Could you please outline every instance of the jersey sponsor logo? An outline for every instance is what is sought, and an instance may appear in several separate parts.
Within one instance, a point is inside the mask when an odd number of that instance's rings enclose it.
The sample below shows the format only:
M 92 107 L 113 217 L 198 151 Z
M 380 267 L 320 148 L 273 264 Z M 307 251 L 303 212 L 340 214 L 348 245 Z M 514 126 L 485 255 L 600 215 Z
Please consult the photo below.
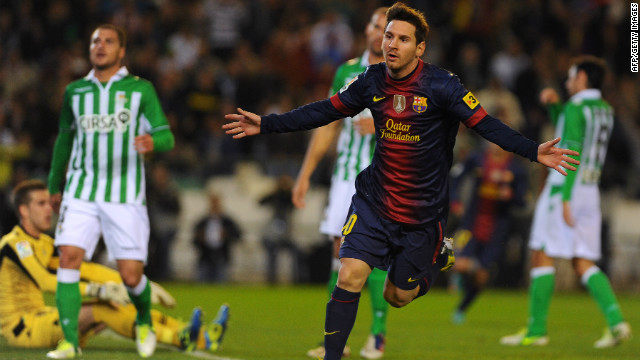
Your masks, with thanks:
M 475 96 L 470 92 L 468 92 L 463 98 L 464 101 L 470 109 L 475 109 L 479 103 L 479 102 Z
M 99 114 L 84 115 L 80 116 L 78 120 L 81 129 L 85 132 L 89 133 L 94 132 L 107 133 L 112 131 L 123 132 L 127 131 L 129 124 L 131 121 L 131 114 L 129 109 L 121 109 L 116 114 L 98 115 Z
M 373 102 L 378 102 L 386 98 L 386 96 L 380 97 L 374 96 L 373 98 Z
M 410 133 L 412 125 L 401 123 L 403 122 L 397 122 L 392 119 L 388 119 L 385 124 L 385 128 L 380 128 L 381 135 L 381 139 L 391 139 L 404 142 L 420 142 L 420 135 L 414 135 Z
M 427 98 L 425 97 L 414 96 L 413 105 L 413 110 L 418 113 L 421 113 L 427 110 Z
M 33 251 L 31 246 L 28 241 L 24 240 L 25 241 L 21 241 L 16 244 L 16 251 L 19 258 L 22 259 L 31 256 L 33 256 Z
M 405 110 L 406 106 L 406 100 L 405 96 L 401 95 L 394 95 L 393 106 L 395 111 L 399 114 L 403 112 Z

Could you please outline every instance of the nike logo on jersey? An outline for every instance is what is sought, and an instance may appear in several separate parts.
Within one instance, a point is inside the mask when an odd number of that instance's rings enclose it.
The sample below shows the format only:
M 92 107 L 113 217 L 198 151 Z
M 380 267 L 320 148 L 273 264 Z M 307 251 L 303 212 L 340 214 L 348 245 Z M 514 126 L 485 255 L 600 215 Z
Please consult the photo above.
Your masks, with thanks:
M 418 280 L 419 279 L 413 279 L 411 276 L 408 280 L 408 282 L 414 282 Z
M 326 332 L 325 330 L 324 335 L 332 335 L 340 332 L 341 331 Z
M 373 99 L 374 102 L 377 102 L 386 98 L 386 96 L 380 97 L 374 96 Z

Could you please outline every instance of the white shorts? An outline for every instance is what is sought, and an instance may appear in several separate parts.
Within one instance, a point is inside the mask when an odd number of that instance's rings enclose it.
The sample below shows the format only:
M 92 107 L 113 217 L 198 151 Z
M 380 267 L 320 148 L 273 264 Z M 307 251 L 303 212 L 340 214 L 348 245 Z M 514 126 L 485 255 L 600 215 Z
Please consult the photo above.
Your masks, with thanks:
M 565 222 L 563 216 L 562 194 L 559 192 L 550 196 L 551 187 L 548 183 L 541 194 L 536 206 L 531 232 L 529 247 L 534 250 L 543 250 L 549 257 L 567 259 L 580 258 L 597 261 L 601 258 L 601 215 L 599 193 L 597 186 L 584 186 L 576 185 L 573 190 L 571 204 L 572 215 L 575 223 L 574 227 L 569 227 Z
M 65 198 L 61 205 L 60 215 L 56 229 L 55 246 L 69 245 L 85 249 L 85 258 L 90 260 L 102 234 L 110 260 L 122 260 L 127 259 L 144 261 L 146 264 L 150 231 L 148 213 L 145 205 L 98 202 L 90 202 L 73 198 Z
M 345 223 L 351 203 L 352 196 L 355 194 L 355 181 L 347 181 L 333 177 L 329 193 L 328 204 L 325 210 L 325 216 L 320 225 L 320 233 L 333 237 L 342 237 L 342 228 Z

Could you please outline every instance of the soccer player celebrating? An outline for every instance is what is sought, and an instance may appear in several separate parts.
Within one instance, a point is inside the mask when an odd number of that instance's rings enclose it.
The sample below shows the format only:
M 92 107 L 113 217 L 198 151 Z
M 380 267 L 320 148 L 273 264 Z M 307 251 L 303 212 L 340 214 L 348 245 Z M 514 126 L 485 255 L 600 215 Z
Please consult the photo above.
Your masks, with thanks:
M 551 119 L 556 125 L 556 134 L 562 137 L 566 146 L 581 153 L 580 159 L 582 164 L 577 171 L 564 178 L 550 172 L 537 203 L 532 226 L 529 246 L 532 251 L 531 255 L 529 320 L 527 328 L 516 334 L 503 337 L 500 341 L 503 345 L 546 345 L 549 340 L 547 333 L 547 316 L 555 282 L 554 258 L 571 259 L 574 270 L 599 306 L 608 324 L 603 337 L 595 342 L 595 348 L 613 347 L 632 336 L 629 323 L 625 322 L 618 303 L 607 276 L 595 264 L 601 257 L 601 215 L 598 185 L 614 121 L 612 107 L 602 98 L 601 89 L 607 69 L 603 60 L 590 56 L 578 57 L 570 68 L 565 85 L 571 97 L 564 107 L 560 102 L 560 97 L 553 88 L 543 89 L 540 95 L 541 103 L 550 106 Z
M 297 208 L 305 207 L 304 198 L 309 187 L 311 175 L 339 132 L 337 147 L 338 153 L 331 183 L 328 204 L 325 210 L 325 216 L 320 226 L 320 231 L 331 238 L 333 242 L 333 257 L 330 279 L 328 285 L 329 297 L 336 284 L 340 265 L 338 255 L 344 222 L 347 217 L 351 198 L 355 192 L 355 179 L 358 173 L 363 170 L 370 164 L 375 142 L 373 119 L 370 110 L 366 109 L 352 117 L 346 117 L 340 122 L 333 122 L 314 131 L 292 193 L 292 201 Z M 380 7 L 373 12 L 365 31 L 367 48 L 361 57 L 350 60 L 340 66 L 335 74 L 331 92 L 331 96 L 336 93 L 358 75 L 364 71 L 369 64 L 375 64 L 383 61 L 381 46 L 385 23 L 386 7 Z M 385 270 L 373 269 L 367 280 L 371 300 L 373 320 L 369 337 L 360 352 L 361 356 L 367 359 L 377 359 L 382 357 L 384 352 L 388 306 L 383 297 L 382 291 L 386 275 Z M 316 359 L 325 355 L 324 345 L 307 351 L 308 356 Z M 347 345 L 343 354 L 346 358 L 351 353 Z
M 427 292 L 443 265 L 439 260 L 444 238 L 443 232 L 448 212 L 448 176 L 453 157 L 453 148 L 460 121 L 500 147 L 567 174 L 563 168 L 574 170 L 578 161 L 566 155 L 579 155 L 574 151 L 554 147 L 561 139 L 556 139 L 539 145 L 487 114 L 473 94 L 466 90 L 455 75 L 419 59 L 425 52 L 428 25 L 422 13 L 399 2 L 387 10 L 382 50 L 385 62 L 373 65 L 329 99 L 306 105 L 284 114 L 261 116 L 239 109 L 237 114 L 225 115 L 231 122 L 222 126 L 226 133 L 237 139 L 262 133 L 284 132 L 311 129 L 360 112 L 367 107 L 371 111 L 376 131 L 376 145 L 371 164 L 357 176 L 356 187 L 348 217 L 342 231 L 343 239 L 339 254 L 341 262 L 337 284 L 327 305 L 325 327 L 325 359 L 340 359 L 355 320 L 361 291 L 373 267 L 388 271 L 383 293 L 386 301 L 394 307 L 402 307 Z
M 143 357 L 151 356 L 155 350 L 156 336 L 153 330 L 150 313 L 151 306 L 149 281 L 143 272 L 147 257 L 149 234 L 149 221 L 145 201 L 145 187 L 143 155 L 155 151 L 168 151 L 174 147 L 174 139 L 152 84 L 131 74 L 120 64 L 125 55 L 126 35 L 123 29 L 109 23 L 96 28 L 91 37 L 89 52 L 93 68 L 87 76 L 68 85 L 65 92 L 59 127 L 59 133 L 55 144 L 48 185 L 54 210 L 60 212 L 56 233 L 56 243 L 60 251 L 60 265 L 57 274 L 58 284 L 56 294 L 56 301 L 65 338 L 56 349 L 46 355 L 53 358 L 73 357 L 78 348 L 78 317 L 81 301 L 78 283 L 80 276 L 79 268 L 83 258 L 90 258 L 102 234 L 110 256 L 116 259 L 119 272 L 137 310 L 135 333 L 138 352 Z M 66 183 L 63 197 L 60 192 L 67 163 Z
M 39 180 L 27 180 L 18 184 L 13 191 L 13 204 L 20 223 L 0 240 L 0 329 L 9 346 L 24 348 L 51 347 L 64 337 L 57 308 L 45 305 L 43 292 L 56 292 L 56 270 L 59 259 L 54 254 L 54 240 L 45 233 L 52 227 L 52 209 L 47 185 Z M 81 304 L 78 325 L 80 343 L 84 343 L 92 336 L 107 327 L 126 338 L 134 338 L 134 326 L 136 319 L 136 309 L 131 304 L 118 272 L 99 264 L 82 262 L 80 269 L 82 279 L 78 284 L 80 291 L 89 299 Z M 156 310 L 151 311 L 152 321 L 160 342 L 186 350 L 198 349 L 218 350 L 228 321 L 228 307 L 223 305 L 214 321 L 204 325 L 202 321 L 202 309 L 195 308 L 189 325 Z M 162 305 L 168 307 L 176 306 L 174 298 L 157 284 L 152 283 L 152 296 Z M 63 358 L 69 358 L 69 354 L 55 353 Z

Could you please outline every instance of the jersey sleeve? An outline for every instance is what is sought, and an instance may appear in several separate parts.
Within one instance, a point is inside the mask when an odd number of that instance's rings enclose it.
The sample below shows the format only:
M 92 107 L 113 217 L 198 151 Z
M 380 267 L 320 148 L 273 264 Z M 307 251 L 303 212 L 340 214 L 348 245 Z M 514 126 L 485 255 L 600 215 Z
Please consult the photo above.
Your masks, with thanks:
M 65 169 L 69 160 L 71 154 L 75 129 L 74 115 L 71 106 L 69 89 L 67 88 L 64 95 L 63 105 L 60 116 L 59 125 L 59 132 L 55 142 L 52 156 L 52 160 L 48 178 L 48 189 L 51 194 L 56 194 L 60 192 L 63 181 Z
M 450 117 L 465 124 L 468 127 L 473 127 L 488 114 L 481 105 L 478 99 L 468 90 L 462 84 L 457 76 L 451 74 L 449 80 L 438 82 L 434 87 L 434 93 L 438 97 L 438 101 L 446 110 Z
M 163 129 L 169 129 L 169 124 L 162 108 L 156 92 L 151 83 L 148 83 L 142 97 L 142 114 L 148 125 L 147 131 L 152 134 Z
M 344 77 L 343 72 L 345 71 L 345 67 L 343 63 L 337 70 L 334 76 L 332 84 L 330 91 L 329 96 L 335 95 L 344 85 Z
M 578 152 L 582 154 L 582 150 L 585 133 L 585 119 L 582 114 L 580 106 L 572 105 L 567 105 L 564 110 L 565 117 L 561 146 Z M 577 177 L 578 171 L 569 171 L 566 177 L 562 189 L 562 197 L 565 202 L 571 199 L 571 194 Z M 574 156 L 570 157 L 579 158 Z
M 54 293 L 57 286 L 57 279 L 55 274 L 49 271 L 46 265 L 41 263 L 35 256 L 35 250 L 28 240 L 16 239 L 18 240 L 8 245 L 15 254 L 15 260 L 23 270 L 37 285 L 42 291 Z

